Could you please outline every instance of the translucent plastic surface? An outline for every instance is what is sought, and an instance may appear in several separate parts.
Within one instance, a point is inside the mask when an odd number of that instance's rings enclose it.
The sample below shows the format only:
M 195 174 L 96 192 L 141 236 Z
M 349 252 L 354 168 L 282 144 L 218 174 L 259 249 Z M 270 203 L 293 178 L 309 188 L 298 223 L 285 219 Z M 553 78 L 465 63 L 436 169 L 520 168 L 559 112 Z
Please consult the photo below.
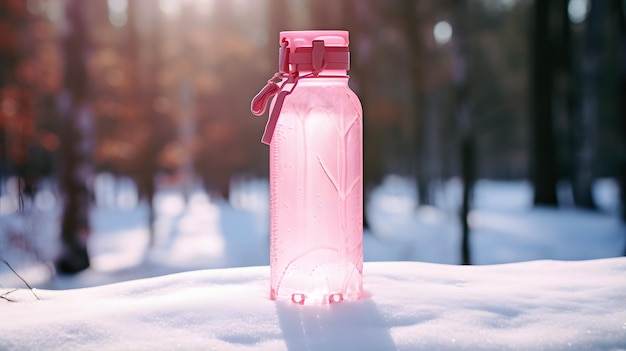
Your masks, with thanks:
M 358 97 L 348 88 L 348 78 L 305 78 L 299 80 L 297 87 L 285 101 L 270 146 L 271 220 L 271 298 L 292 301 L 299 304 L 323 304 L 359 299 L 362 294 L 362 228 L 363 196 L 362 171 L 362 110 Z

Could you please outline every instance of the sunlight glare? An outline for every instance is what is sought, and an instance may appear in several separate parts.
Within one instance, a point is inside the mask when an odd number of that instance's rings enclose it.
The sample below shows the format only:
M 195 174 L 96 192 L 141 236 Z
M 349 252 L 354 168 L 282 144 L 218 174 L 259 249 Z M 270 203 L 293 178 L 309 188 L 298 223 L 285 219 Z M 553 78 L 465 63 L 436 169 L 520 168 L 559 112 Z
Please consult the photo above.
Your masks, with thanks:
M 590 4 L 588 0 L 570 0 L 568 4 L 568 13 L 570 21 L 576 24 L 580 24 L 585 20 L 590 9 Z
M 444 44 L 448 43 L 451 39 L 453 32 L 451 25 L 446 21 L 440 21 L 434 26 L 433 33 L 435 40 L 438 44 Z
M 107 0 L 109 16 L 109 20 L 111 24 L 117 27 L 122 27 L 126 24 L 127 20 L 127 14 L 128 0 Z
M 122 12 L 126 11 L 128 4 L 127 0 L 108 0 L 108 6 L 111 11 L 118 12 Z

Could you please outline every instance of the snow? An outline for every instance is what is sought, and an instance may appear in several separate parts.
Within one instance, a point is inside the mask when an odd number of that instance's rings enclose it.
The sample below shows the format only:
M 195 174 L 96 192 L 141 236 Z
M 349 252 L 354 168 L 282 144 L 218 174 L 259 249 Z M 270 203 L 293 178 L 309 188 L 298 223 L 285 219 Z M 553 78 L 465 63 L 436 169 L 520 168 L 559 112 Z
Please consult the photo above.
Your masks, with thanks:
M 529 183 L 479 181 L 470 218 L 472 253 L 475 266 L 459 266 L 458 247 L 460 240 L 458 214 L 460 187 L 458 180 L 435 184 L 435 207 L 416 207 L 411 182 L 391 175 L 375 190 L 367 208 L 373 230 L 364 234 L 364 300 L 324 306 L 302 306 L 269 300 L 269 259 L 267 182 L 260 180 L 234 182 L 230 201 L 216 200 L 200 191 L 190 192 L 187 202 L 178 190 L 161 188 L 156 199 L 157 217 L 155 246 L 148 250 L 147 209 L 133 197 L 132 183 L 117 183 L 117 191 L 109 191 L 113 180 L 105 177 L 96 182 L 96 207 L 92 210 L 91 268 L 75 277 L 56 277 L 37 259 L 52 254 L 59 207 L 51 190 L 38 195 L 43 206 L 34 206 L 29 221 L 5 206 L 0 218 L 0 233 L 11 233 L 10 241 L 0 235 L 0 256 L 8 260 L 35 288 L 39 300 L 5 267 L 0 268 L 0 294 L 16 302 L 0 300 L 0 350 L 169 350 L 173 349 L 196 350 L 462 350 L 626 350 L 626 257 L 622 257 L 626 243 L 626 227 L 617 217 L 619 203 L 614 181 L 598 182 L 594 190 L 602 212 L 532 207 Z M 22 233 L 37 231 L 37 241 Z
M 364 268 L 366 298 L 361 301 L 318 307 L 273 302 L 268 299 L 269 270 L 267 266 L 194 271 L 97 287 L 61 291 L 37 290 L 40 301 L 23 289 L 9 295 L 17 303 L 5 303 L 2 307 L 4 321 L 0 338 L 0 349 L 93 350 L 169 350 L 173 349 L 232 350 L 417 350 L 459 350 L 557 350 L 626 349 L 626 257 L 575 262 L 541 261 L 489 266 L 458 266 L 412 262 L 367 262 Z

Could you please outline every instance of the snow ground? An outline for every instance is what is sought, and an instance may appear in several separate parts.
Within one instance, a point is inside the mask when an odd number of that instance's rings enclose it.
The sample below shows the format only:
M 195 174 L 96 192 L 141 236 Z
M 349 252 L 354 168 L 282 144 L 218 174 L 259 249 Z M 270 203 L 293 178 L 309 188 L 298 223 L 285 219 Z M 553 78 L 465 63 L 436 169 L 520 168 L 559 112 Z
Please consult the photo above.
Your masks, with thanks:
M 285 302 L 274 303 L 268 299 L 269 266 L 202 270 L 89 288 L 69 290 L 36 290 L 40 302 L 27 290 L 22 289 L 9 295 L 17 303 L 4 303 L 1 310 L 4 322 L 0 328 L 0 350 L 67 350 L 312 350 L 626 350 L 626 258 L 618 258 L 571 262 L 555 261 L 536 261 L 503 265 L 461 266 L 411 262 L 367 262 L 364 267 L 364 288 L 367 296 L 360 301 L 327 306 L 301 306 Z
M 218 349 L 282 349 L 299 350 L 356 349 L 360 350 L 415 349 L 526 350 L 531 349 L 626 350 L 626 258 L 609 258 L 622 256 L 626 245 L 626 227 L 618 219 L 617 185 L 609 180 L 599 182 L 594 190 L 602 211 L 592 212 L 571 209 L 532 209 L 529 184 L 479 181 L 470 218 L 473 261 L 483 266 L 455 266 L 459 261 L 460 236 L 457 214 L 460 186 L 456 180 L 436 185 L 436 207 L 415 207 L 413 186 L 404 178 L 391 176 L 375 191 L 366 207 L 373 231 L 364 234 L 364 279 L 366 298 L 362 301 L 327 307 L 299 307 L 268 301 L 269 256 L 267 183 L 259 180 L 235 182 L 230 202 L 214 200 L 202 192 L 191 192 L 186 205 L 183 196 L 174 189 L 161 189 L 157 197 L 156 245 L 148 250 L 147 208 L 137 201 L 131 182 L 113 183 L 107 176 L 96 180 L 96 205 L 92 212 L 93 235 L 89 241 L 93 267 L 75 277 L 53 277 L 47 265 L 39 263 L 54 254 L 59 209 L 51 190 L 37 194 L 29 216 L 12 213 L 6 197 L 0 199 L 0 253 L 37 289 L 41 302 L 23 288 L 23 284 L 5 267 L 0 267 L 0 293 L 18 303 L 0 302 L 4 323 L 0 328 L 0 349 Z M 37 240 L 26 233 L 37 233 Z

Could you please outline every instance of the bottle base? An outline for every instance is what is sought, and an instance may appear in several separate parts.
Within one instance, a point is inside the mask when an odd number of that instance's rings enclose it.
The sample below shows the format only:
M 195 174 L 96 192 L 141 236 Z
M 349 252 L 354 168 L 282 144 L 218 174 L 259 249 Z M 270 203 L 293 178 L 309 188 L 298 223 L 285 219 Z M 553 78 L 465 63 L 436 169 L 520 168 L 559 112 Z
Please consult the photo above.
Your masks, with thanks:
M 299 305 L 319 305 L 336 304 L 341 303 L 346 300 L 343 293 L 328 293 L 314 292 L 309 294 L 301 293 L 293 293 L 290 295 L 278 297 L 274 289 L 271 289 L 270 295 L 270 299 L 275 301 L 282 300 L 289 300 L 293 303 Z M 359 297 L 357 297 L 350 300 L 359 300 Z

